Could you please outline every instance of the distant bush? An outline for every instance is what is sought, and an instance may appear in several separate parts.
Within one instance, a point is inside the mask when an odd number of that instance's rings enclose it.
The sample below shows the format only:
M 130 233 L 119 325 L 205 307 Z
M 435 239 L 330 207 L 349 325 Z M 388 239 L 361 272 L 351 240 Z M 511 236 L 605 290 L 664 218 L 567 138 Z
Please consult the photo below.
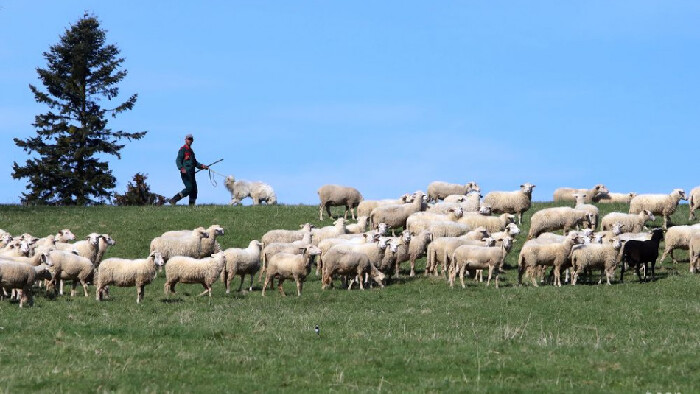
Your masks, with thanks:
M 128 182 L 126 194 L 121 195 L 116 193 L 114 199 L 117 206 L 133 206 L 156 205 L 162 205 L 166 202 L 166 198 L 164 196 L 151 192 L 149 187 L 146 182 L 147 175 L 140 173 L 136 173 L 133 178 L 133 182 Z

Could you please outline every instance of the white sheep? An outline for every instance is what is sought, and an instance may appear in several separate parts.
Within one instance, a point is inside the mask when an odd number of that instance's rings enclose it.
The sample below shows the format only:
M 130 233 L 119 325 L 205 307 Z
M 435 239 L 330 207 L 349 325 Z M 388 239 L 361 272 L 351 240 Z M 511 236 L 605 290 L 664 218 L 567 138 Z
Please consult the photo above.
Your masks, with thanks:
M 432 212 L 417 212 L 410 215 L 406 221 L 406 229 L 412 234 L 417 234 L 424 230 L 429 229 L 432 224 L 442 222 L 451 222 L 455 223 L 462 217 L 464 212 L 462 207 L 458 206 L 455 208 L 450 208 L 445 214 L 441 214 Z
M 262 296 L 265 296 L 265 292 L 268 284 L 274 285 L 274 279 L 278 278 L 278 288 L 280 293 L 286 297 L 283 287 L 283 283 L 285 279 L 294 279 L 296 283 L 298 296 L 301 296 L 303 284 L 303 282 L 310 272 L 314 254 L 310 249 L 305 249 L 302 254 L 280 253 L 270 257 L 270 259 L 267 263 L 267 268 L 265 280 L 262 290 Z
M 15 238 L 10 241 L 7 244 L 0 252 L 0 257 L 10 258 L 11 257 L 29 257 L 31 246 L 30 241 L 24 240 L 19 238 Z
M 152 240 L 150 244 L 150 253 L 157 251 L 161 253 L 163 260 L 167 263 L 173 256 L 181 256 L 197 258 L 201 255 L 202 247 L 202 240 L 210 235 L 205 230 L 192 231 L 192 234 L 178 237 L 157 237 Z
M 70 252 L 75 250 L 79 256 L 87 258 L 96 266 L 98 262 L 99 246 L 101 234 L 95 233 L 91 233 L 83 240 L 71 244 L 71 243 L 56 242 L 55 245 L 56 249 Z
M 476 182 L 469 182 L 463 185 L 461 184 L 454 184 L 441 181 L 434 181 L 429 184 L 427 190 L 428 202 L 436 202 L 445 198 L 450 195 L 465 195 L 471 191 L 475 191 L 480 192 L 480 189 Z
M 471 227 L 465 224 L 461 223 L 457 223 L 449 221 L 442 221 L 438 222 L 433 222 L 426 228 L 436 237 L 456 237 L 461 236 L 469 232 Z
M 369 200 L 364 200 L 360 202 L 357 208 L 358 221 L 361 216 L 365 216 L 369 217 L 370 214 L 373 209 L 379 206 L 388 205 L 396 205 L 413 202 L 413 194 L 405 194 L 398 199 Z
M 522 214 L 531 208 L 532 192 L 535 186 L 535 185 L 528 183 L 524 184 L 520 185 L 520 190 L 507 192 L 499 191 L 494 191 L 487 194 L 484 198 L 484 203 L 490 206 L 493 213 L 499 214 L 501 213 L 518 214 L 518 224 L 522 224 Z
M 599 203 L 622 203 L 629 204 L 632 199 L 638 194 L 634 192 L 626 193 L 614 193 L 610 192 L 608 193 L 600 194 L 596 202 Z
M 661 265 L 664 259 L 670 254 L 673 263 L 677 265 L 677 261 L 673 253 L 674 249 L 689 250 L 690 240 L 696 234 L 700 234 L 700 224 L 694 224 L 696 225 L 677 226 L 673 226 L 666 231 L 664 238 L 664 251 L 657 263 Z
M 0 288 L 7 289 L 19 289 L 21 293 L 19 307 L 21 308 L 26 302 L 29 306 L 33 306 L 33 297 L 32 286 L 36 280 L 45 279 L 50 279 L 49 267 L 52 263 L 48 259 L 46 264 L 41 264 L 37 266 L 32 266 L 19 262 L 4 260 L 0 260 Z
M 595 243 L 576 246 L 571 252 L 572 274 L 572 285 L 575 285 L 581 272 L 585 269 L 601 268 L 601 280 L 598 282 L 601 283 L 603 274 L 605 275 L 608 285 L 611 285 L 610 280 L 613 276 L 619 262 L 622 243 L 617 238 L 611 243 L 595 244 Z
M 334 221 L 333 226 L 325 226 L 321 228 L 311 230 L 312 238 L 312 243 L 317 245 L 323 240 L 328 238 L 332 238 L 336 236 L 346 234 L 345 219 L 343 218 L 339 218 Z
M 695 220 L 695 212 L 700 206 L 700 186 L 694 188 L 690 191 L 688 199 L 689 205 L 689 220 Z
M 145 286 L 151 283 L 155 277 L 157 268 L 163 266 L 165 262 L 160 252 L 153 250 L 146 259 L 135 259 L 109 258 L 102 261 L 97 272 L 96 289 L 96 299 L 99 301 L 104 298 L 106 287 L 110 285 L 121 287 L 137 287 L 137 303 L 140 303 L 144 297 L 144 290 Z
M 415 193 L 413 202 L 399 205 L 394 205 L 380 206 L 372 210 L 370 214 L 370 227 L 374 229 L 380 223 L 386 223 L 389 228 L 406 228 L 406 222 L 409 216 L 415 213 L 423 210 L 424 202 L 424 194 L 419 191 Z
M 232 196 L 229 205 L 239 205 L 243 199 L 250 197 L 253 201 L 253 205 L 258 205 L 264 202 L 269 205 L 273 205 L 277 203 L 277 198 L 273 188 L 268 184 L 258 181 L 235 180 L 234 176 L 230 175 L 226 177 L 224 184 Z
M 689 263 L 690 272 L 693 273 L 697 272 L 698 268 L 700 268 L 700 234 L 696 234 L 691 237 L 689 244 L 689 259 L 690 265 Z
M 281 229 L 269 230 L 262 236 L 261 241 L 263 245 L 267 245 L 273 243 L 290 243 L 296 241 L 302 240 L 307 234 L 311 234 L 312 229 L 314 229 L 313 225 L 309 223 L 304 223 L 306 224 L 300 225 L 300 230 L 289 230 Z
M 225 266 L 226 261 L 224 252 L 220 252 L 209 257 L 198 259 L 190 257 L 180 256 L 175 256 L 169 259 L 165 267 L 166 275 L 166 282 L 164 286 L 164 290 L 166 295 L 175 293 L 175 284 L 180 283 L 193 284 L 200 283 L 205 289 L 199 296 L 207 294 L 211 298 L 212 289 L 212 285 L 219 277 Z
M 417 259 L 422 257 L 426 255 L 427 249 L 430 243 L 433 241 L 434 237 L 433 233 L 428 230 L 423 230 L 417 235 L 413 235 L 409 243 L 408 251 L 410 266 L 410 272 L 409 276 L 415 276 L 415 264 Z M 401 265 L 397 264 L 397 270 L 396 275 L 398 278 L 399 274 L 400 266 Z
M 351 277 L 362 278 L 367 275 L 382 286 L 385 275 L 372 264 L 368 256 L 363 253 L 348 251 L 333 250 L 326 256 L 326 260 L 324 265 L 322 281 L 322 290 L 332 286 L 332 282 L 335 275 L 341 275 L 347 277 Z M 359 279 L 360 289 L 364 290 L 364 280 Z M 351 281 L 348 290 L 353 286 Z
M 71 252 L 59 250 L 55 250 L 48 253 L 53 264 L 51 268 L 52 275 L 51 284 L 54 288 L 58 283 L 58 281 L 71 280 L 72 282 L 71 297 L 75 296 L 77 285 L 79 281 L 83 288 L 85 297 L 88 297 L 88 281 L 92 281 L 95 267 L 92 261 L 88 258 L 77 255 L 76 252 Z M 63 287 L 61 286 L 59 294 L 63 296 Z
M 253 281 L 256 272 L 260 271 L 261 263 L 261 253 L 262 245 L 258 240 L 252 240 L 249 244 L 247 248 L 231 248 L 224 250 L 226 264 L 222 274 L 222 281 L 225 285 L 227 295 L 230 291 L 230 283 L 236 275 L 241 276 L 241 282 L 238 291 L 240 292 L 242 288 L 246 274 L 250 276 L 250 282 L 249 291 L 252 291 Z
M 348 210 L 350 211 L 352 219 L 355 220 L 355 214 L 353 208 L 357 207 L 363 199 L 362 194 L 355 188 L 338 185 L 324 185 L 318 189 L 317 193 L 320 199 L 319 212 L 320 220 L 323 220 L 323 210 L 325 209 L 329 217 L 332 217 L 330 210 L 330 206 L 345 206 L 345 211 L 344 218 L 347 219 Z
M 471 231 L 461 236 L 453 237 L 434 237 L 432 242 L 427 246 L 426 255 L 426 268 L 425 273 L 426 277 L 431 271 L 436 277 L 438 274 L 437 265 L 442 263 L 442 273 L 446 276 L 449 263 L 449 259 L 455 248 L 463 244 L 482 245 L 488 245 L 484 241 L 490 234 L 483 228 Z M 487 242 L 496 242 L 492 240 Z
M 582 189 L 563 187 L 555 190 L 553 196 L 553 201 L 557 202 L 560 201 L 564 201 L 575 202 L 576 200 L 573 194 L 578 193 L 587 195 L 585 202 L 588 203 L 597 201 L 599 197 L 610 192 L 603 184 L 596 184 L 593 188 L 589 189 Z
M 687 200 L 685 193 L 683 189 L 674 189 L 669 195 L 659 194 L 644 194 L 638 195 L 631 200 L 629 211 L 630 214 L 637 214 L 645 210 L 647 210 L 654 214 L 662 215 L 664 219 L 663 228 L 664 230 L 668 228 L 670 217 L 675 211 L 681 199 L 682 200 Z
M 575 245 L 582 243 L 582 238 L 575 233 L 569 233 L 561 243 L 538 242 L 537 240 L 529 240 L 523 245 L 518 258 L 518 282 L 521 286 L 523 274 L 527 273 L 530 277 L 534 286 L 537 287 L 535 276 L 538 266 L 552 266 L 554 269 L 554 286 L 561 286 L 561 270 L 567 268 L 570 263 L 569 257 L 572 249 Z
M 470 192 L 466 195 L 453 195 L 449 196 L 442 202 L 435 203 L 426 210 L 433 213 L 446 214 L 450 209 L 454 209 L 458 207 L 462 208 L 463 212 L 480 212 L 482 207 L 481 199 L 483 196 L 478 192 Z
M 587 222 L 590 223 L 594 220 L 589 212 L 583 210 L 579 210 L 569 207 L 555 207 L 543 209 L 534 213 L 531 218 L 531 225 L 527 239 L 532 239 L 544 232 L 551 231 L 562 230 L 566 233 L 573 228 Z
M 191 257 L 202 258 L 211 256 L 211 255 L 220 251 L 220 246 L 217 241 L 218 236 L 224 235 L 225 231 L 220 225 L 212 225 L 206 229 L 203 227 L 199 227 L 193 230 L 189 230 L 169 231 L 162 234 L 161 237 L 167 237 L 171 238 L 176 237 L 180 237 L 190 235 L 196 236 L 202 231 L 206 232 L 208 236 L 203 238 L 200 245 L 200 253 L 196 256 L 189 256 Z
M 350 224 L 346 224 L 346 232 L 349 234 L 360 234 L 366 231 L 369 221 L 369 216 L 358 216 L 357 223 Z
M 490 232 L 495 232 L 504 230 L 507 225 L 514 222 L 514 215 L 506 213 L 504 213 L 498 216 L 486 216 L 478 214 L 467 215 L 465 214 L 458 222 L 462 224 L 466 224 L 470 229 L 475 229 L 479 227 L 483 227 Z
M 450 287 L 454 287 L 454 279 L 459 271 L 461 286 L 465 289 L 464 278 L 464 274 L 466 270 L 479 270 L 488 269 L 488 278 L 487 285 L 488 287 L 495 271 L 495 287 L 498 289 L 500 268 L 502 267 L 505 257 L 507 253 L 505 245 L 495 247 L 468 245 L 462 245 L 455 249 L 452 255 L 452 266 L 449 277 L 449 283 Z
M 630 232 L 635 233 L 643 231 L 645 226 L 645 221 L 654 221 L 655 219 L 654 215 L 647 209 L 635 214 L 628 214 L 617 212 L 610 212 L 601 219 L 601 228 L 603 231 L 607 231 L 611 230 L 615 223 L 619 223 L 621 226 L 621 232 Z

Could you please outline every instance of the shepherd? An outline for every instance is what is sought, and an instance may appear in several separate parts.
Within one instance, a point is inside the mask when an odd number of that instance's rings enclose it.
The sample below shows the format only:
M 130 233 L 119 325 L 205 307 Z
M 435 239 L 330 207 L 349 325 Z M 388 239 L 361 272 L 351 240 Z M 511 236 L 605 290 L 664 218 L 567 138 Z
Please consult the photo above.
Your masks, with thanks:
M 185 137 L 185 144 L 179 150 L 176 160 L 176 164 L 181 174 L 181 178 L 185 188 L 168 201 L 171 205 L 175 205 L 180 200 L 189 195 L 189 205 L 194 207 L 197 197 L 197 186 L 195 174 L 195 169 L 207 169 L 210 167 L 200 163 L 196 160 L 194 151 L 192 150 L 191 146 L 193 142 L 193 135 L 188 133 Z

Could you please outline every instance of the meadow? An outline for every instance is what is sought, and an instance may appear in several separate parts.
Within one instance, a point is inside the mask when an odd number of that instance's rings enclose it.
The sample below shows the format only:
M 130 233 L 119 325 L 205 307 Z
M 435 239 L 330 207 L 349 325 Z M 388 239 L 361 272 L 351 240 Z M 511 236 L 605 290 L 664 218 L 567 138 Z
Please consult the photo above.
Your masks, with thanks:
M 253 292 L 225 294 L 222 283 L 215 283 L 213 297 L 198 297 L 202 286 L 177 284 L 177 294 L 166 298 L 163 292 L 164 274 L 146 287 L 144 303 L 136 305 L 136 288 L 112 288 L 110 301 L 96 302 L 92 286 L 90 297 L 50 297 L 38 290 L 34 307 L 19 309 L 16 302 L 0 301 L 0 392 L 104 392 L 202 392 L 245 391 L 264 392 L 377 391 L 440 392 L 445 391 L 494 392 L 638 392 L 688 393 L 700 391 L 700 276 L 689 274 L 687 262 L 675 266 L 666 260 L 655 282 L 639 283 L 631 272 L 623 284 L 562 286 L 517 286 L 515 262 L 526 235 L 531 214 L 553 203 L 537 203 L 525 215 L 518 241 L 506 260 L 508 266 L 499 289 L 470 281 L 467 288 L 449 288 L 442 277 L 423 277 L 424 258 L 419 261 L 418 277 L 407 278 L 407 265 L 401 279 L 380 290 L 321 290 L 319 278 L 311 273 L 301 298 L 294 295 L 294 282 L 286 281 L 287 298 L 274 291 L 261 298 L 258 281 Z M 0 206 L 0 227 L 14 234 L 29 232 L 40 237 L 68 227 L 80 238 L 91 232 L 109 233 L 117 242 L 105 257 L 146 257 L 150 240 L 165 231 L 220 224 L 227 232 L 219 240 L 223 247 L 243 247 L 272 228 L 298 228 L 298 224 L 330 225 L 328 218 L 321 224 L 316 206 L 229 207 L 225 206 L 171 207 L 38 207 Z M 682 204 L 672 218 L 675 224 L 687 224 L 688 206 Z M 613 210 L 627 211 L 626 204 L 599 205 L 602 215 Z

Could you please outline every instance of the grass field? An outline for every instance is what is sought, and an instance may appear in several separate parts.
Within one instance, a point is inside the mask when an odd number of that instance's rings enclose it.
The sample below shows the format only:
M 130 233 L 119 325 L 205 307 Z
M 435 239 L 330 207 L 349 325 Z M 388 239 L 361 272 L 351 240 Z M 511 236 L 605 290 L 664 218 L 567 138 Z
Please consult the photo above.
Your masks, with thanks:
M 135 288 L 111 289 L 112 300 L 97 303 L 92 286 L 90 297 L 48 299 L 39 290 L 33 308 L 19 309 L 16 303 L 0 301 L 0 391 L 102 392 L 341 391 L 631 392 L 700 392 L 700 276 L 688 274 L 687 262 L 675 267 L 666 261 L 656 282 L 639 284 L 630 272 L 624 284 L 551 287 L 514 286 L 518 275 L 512 268 L 504 274 L 500 290 L 471 282 L 467 289 L 448 287 L 443 279 L 422 276 L 423 264 L 419 265 L 419 277 L 402 279 L 385 288 L 368 290 L 321 290 L 319 278 L 311 274 L 302 297 L 280 297 L 275 291 L 262 298 L 259 291 L 225 296 L 221 282 L 215 284 L 213 298 L 195 296 L 203 289 L 198 285 L 177 285 L 177 296 L 164 297 L 162 274 L 146 290 L 145 301 L 137 306 Z M 151 239 L 167 230 L 221 224 L 227 231 L 219 240 L 223 247 L 243 247 L 272 228 L 296 228 L 305 221 L 319 225 L 317 206 L 231 207 L 216 206 L 184 207 L 138 207 L 32 208 L 1 206 L 0 227 L 14 234 L 26 232 L 42 236 L 68 227 L 80 238 L 91 232 L 109 233 L 118 243 L 105 256 L 145 257 Z M 523 232 L 506 262 L 513 268 L 534 211 L 554 204 L 538 202 L 525 217 Z M 687 224 L 687 205 L 681 206 L 672 219 L 677 224 Z M 625 205 L 600 205 L 602 215 L 612 210 L 627 211 Z M 294 294 L 294 283 L 286 281 L 287 294 Z M 317 336 L 313 329 L 318 323 L 321 333 Z

